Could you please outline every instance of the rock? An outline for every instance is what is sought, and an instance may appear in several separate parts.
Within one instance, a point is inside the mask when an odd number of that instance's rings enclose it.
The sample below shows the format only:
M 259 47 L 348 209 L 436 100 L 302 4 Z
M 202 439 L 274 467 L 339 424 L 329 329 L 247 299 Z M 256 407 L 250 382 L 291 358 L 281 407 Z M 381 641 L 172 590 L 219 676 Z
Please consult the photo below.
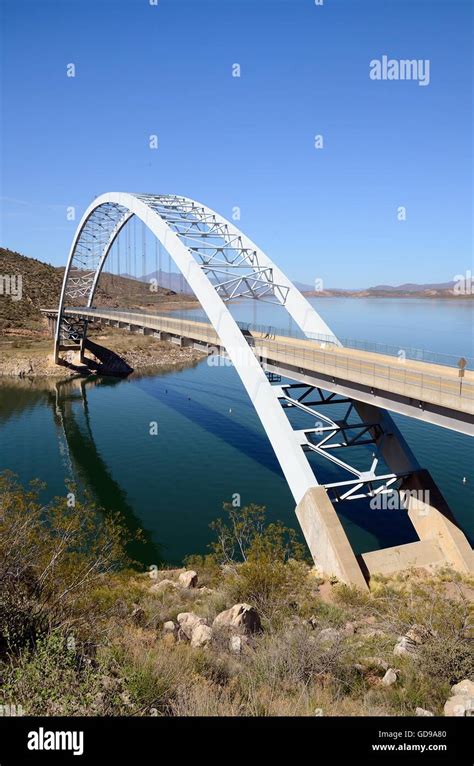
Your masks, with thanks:
M 191 640 L 193 631 L 198 625 L 206 625 L 206 620 L 191 612 L 187 612 L 178 614 L 177 618 L 181 631 L 185 637 Z
M 398 672 L 392 668 L 389 668 L 382 679 L 382 685 L 386 686 L 390 686 L 397 682 Z
M 420 645 L 426 642 L 430 635 L 428 630 L 422 626 L 415 624 L 406 632 L 405 637 L 415 645 Z
M 205 586 L 202 586 L 198 588 L 198 591 L 204 595 L 209 595 L 214 593 L 216 591 L 213 589 L 209 588 Z
M 249 634 L 257 632 L 261 630 L 261 624 L 260 617 L 256 609 L 248 604 L 244 603 L 240 603 L 235 605 L 231 608 L 222 612 L 216 616 L 213 623 L 213 627 L 229 627 L 239 629 L 242 633 Z
M 344 628 L 344 634 L 348 636 L 353 635 L 357 632 L 357 628 L 356 623 L 352 622 L 347 622 Z
M 321 641 L 327 641 L 334 642 L 340 639 L 340 632 L 333 628 L 329 627 L 324 629 L 319 632 L 318 637 Z
M 406 636 L 401 636 L 398 640 L 393 650 L 393 654 L 397 656 L 414 656 L 416 653 L 415 646 L 413 642 L 409 640 Z
M 462 717 L 471 715 L 474 705 L 474 701 L 471 695 L 459 694 L 449 698 L 445 704 L 444 709 L 444 715 L 451 717 Z
M 163 625 L 163 633 L 166 634 L 170 634 L 175 635 L 177 631 L 177 627 L 173 621 L 166 621 Z
M 311 615 L 308 620 L 303 620 L 303 624 L 306 625 L 313 630 L 315 630 L 318 626 L 318 622 L 317 618 L 313 615 Z
M 466 695 L 471 696 L 474 700 L 474 682 L 468 679 L 465 679 L 453 686 L 451 691 L 453 695 Z
M 127 692 L 125 691 L 120 694 L 120 697 L 124 705 L 129 706 L 131 705 L 131 701 L 130 694 Z
M 248 645 L 248 637 L 244 635 L 238 635 L 232 635 L 229 641 L 229 649 L 232 653 L 236 654 L 240 654 L 246 645 Z
M 167 579 L 164 579 L 157 583 L 156 583 L 150 587 L 150 592 L 156 592 L 158 593 L 163 592 L 168 589 L 176 588 L 178 584 L 171 580 Z
M 205 646 L 211 642 L 212 636 L 212 629 L 207 625 L 201 622 L 192 629 L 191 639 L 190 643 L 192 647 L 201 647 Z
M 420 707 L 417 707 L 415 712 L 416 716 L 423 717 L 433 717 L 434 713 Z
M 135 605 L 132 611 L 131 616 L 132 620 L 135 624 L 139 626 L 143 626 L 146 622 L 146 614 L 143 608 L 142 608 L 137 605 Z
M 197 587 L 198 577 L 197 573 L 193 570 L 188 570 L 181 573 L 178 578 L 178 581 L 181 586 L 188 589 Z

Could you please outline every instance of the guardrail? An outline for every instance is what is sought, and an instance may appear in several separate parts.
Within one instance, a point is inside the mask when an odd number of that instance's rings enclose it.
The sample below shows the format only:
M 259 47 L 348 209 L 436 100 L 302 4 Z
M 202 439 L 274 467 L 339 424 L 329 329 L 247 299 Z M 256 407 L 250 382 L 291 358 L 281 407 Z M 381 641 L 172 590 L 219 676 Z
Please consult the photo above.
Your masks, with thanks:
M 415 369 L 401 360 L 393 364 L 362 359 L 344 353 L 344 349 L 337 350 L 319 349 L 310 350 L 299 345 L 283 344 L 275 340 L 263 338 L 255 338 L 253 344 L 259 356 L 305 370 L 313 370 L 337 379 L 360 383 L 371 388 L 408 396 L 421 402 L 429 402 L 470 412 L 474 411 L 474 384 L 463 379 L 453 376 L 451 370 L 449 375 L 443 376 Z
M 400 358 L 402 355 L 411 360 L 457 368 L 460 355 L 448 354 L 410 346 L 398 345 L 351 338 L 338 338 L 339 342 L 346 348 L 370 352 Z M 309 339 L 332 345 L 338 345 L 334 336 L 310 333 L 306 335 L 298 328 L 289 329 L 266 324 L 259 324 L 237 320 L 237 325 L 243 330 L 298 339 Z M 173 310 L 165 313 L 166 316 L 175 317 L 181 320 L 208 323 L 207 317 L 200 314 L 186 311 Z M 134 313 L 142 313 L 142 310 L 134 310 Z
M 250 344 L 259 356 L 285 363 L 297 368 L 312 370 L 332 377 L 346 380 L 416 399 L 422 402 L 429 402 L 470 412 L 474 410 L 474 384 L 452 375 L 452 368 L 448 367 L 446 376 L 418 370 L 411 366 L 404 366 L 404 360 L 399 357 L 397 362 L 390 364 L 383 361 L 375 362 L 371 358 L 361 359 L 350 354 L 350 347 L 317 348 L 311 349 L 300 344 L 282 343 L 270 337 L 253 337 Z M 192 319 L 187 314 L 187 321 L 176 316 L 151 315 L 142 310 L 126 312 L 115 309 L 69 309 L 74 313 L 90 314 L 99 313 L 106 318 L 108 314 L 115 320 L 134 325 L 133 317 L 140 317 L 140 324 L 145 327 L 199 339 L 212 344 L 219 344 L 218 335 L 211 325 L 200 318 Z M 281 331 L 263 326 L 261 330 L 252 324 L 239 323 L 240 329 L 268 334 L 273 329 L 275 335 Z M 313 339 L 321 343 L 328 343 L 324 336 Z M 425 360 L 416 359 L 410 361 L 430 363 Z M 289 339 L 294 336 L 286 334 Z

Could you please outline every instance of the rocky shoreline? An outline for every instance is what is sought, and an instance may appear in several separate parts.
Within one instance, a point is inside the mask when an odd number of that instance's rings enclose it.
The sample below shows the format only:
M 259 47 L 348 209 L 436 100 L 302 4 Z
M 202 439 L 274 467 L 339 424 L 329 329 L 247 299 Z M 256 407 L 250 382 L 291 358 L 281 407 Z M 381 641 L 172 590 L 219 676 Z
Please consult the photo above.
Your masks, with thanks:
M 188 347 L 182 348 L 174 344 L 149 337 L 108 332 L 107 334 L 94 335 L 94 341 L 117 353 L 135 372 L 151 374 L 156 370 L 182 368 L 194 365 L 203 358 L 203 353 Z M 52 342 L 50 338 L 26 339 L 3 340 L 0 346 L 0 377 L 27 378 L 45 377 L 62 378 L 77 375 L 78 370 L 55 364 L 52 355 Z

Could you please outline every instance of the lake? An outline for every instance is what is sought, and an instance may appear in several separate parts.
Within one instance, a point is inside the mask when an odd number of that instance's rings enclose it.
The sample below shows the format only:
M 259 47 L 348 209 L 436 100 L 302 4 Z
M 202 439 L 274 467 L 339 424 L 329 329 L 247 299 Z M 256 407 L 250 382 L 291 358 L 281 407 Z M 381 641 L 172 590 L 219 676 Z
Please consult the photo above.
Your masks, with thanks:
M 65 480 L 72 478 L 92 493 L 104 509 L 122 511 L 130 527 L 144 529 L 148 540 L 136 553 L 147 565 L 162 560 L 178 564 L 186 554 L 205 552 L 212 535 L 208 525 L 223 513 L 221 504 L 239 492 L 242 504 L 255 503 L 267 505 L 270 520 L 278 519 L 297 528 L 294 503 L 270 445 L 234 368 L 227 366 L 209 366 L 205 358 L 191 368 L 146 376 L 133 375 L 125 380 L 99 379 L 30 381 L 5 379 L 0 383 L 0 470 L 11 469 L 25 482 L 38 476 L 48 484 L 44 499 L 65 493 Z M 356 339 L 467 357 L 472 367 L 472 302 L 459 300 L 322 298 L 311 300 L 339 338 Z M 471 438 L 394 414 L 395 421 L 423 467 L 431 472 L 464 531 L 473 543 L 474 451 Z M 338 513 L 355 550 L 360 552 L 416 539 L 404 511 L 372 511 L 365 500 L 337 504 Z M 271 305 L 241 302 L 231 308 L 237 319 L 295 332 L 284 311 Z M 331 466 L 322 466 L 318 479 L 327 482 L 333 475 Z M 150 422 L 158 423 L 158 435 L 150 436 Z

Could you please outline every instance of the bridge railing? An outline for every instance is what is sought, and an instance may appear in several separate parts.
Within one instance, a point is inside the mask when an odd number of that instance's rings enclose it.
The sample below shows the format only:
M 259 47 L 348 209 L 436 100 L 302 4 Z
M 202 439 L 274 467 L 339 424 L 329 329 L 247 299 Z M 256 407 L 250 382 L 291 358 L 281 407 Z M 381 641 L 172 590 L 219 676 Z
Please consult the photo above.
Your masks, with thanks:
M 444 375 L 417 370 L 410 366 L 405 366 L 403 356 L 394 356 L 393 364 L 358 358 L 353 355 L 343 353 L 346 347 L 337 349 L 329 344 L 324 348 L 309 348 L 301 344 L 281 343 L 271 337 L 279 332 L 265 325 L 257 330 L 254 324 L 247 327 L 262 336 L 253 338 L 251 344 L 258 355 L 285 363 L 297 368 L 312 369 L 335 378 L 357 381 L 375 389 L 384 389 L 424 401 L 429 401 L 457 408 L 463 401 L 468 407 L 474 407 L 474 385 L 469 381 L 456 377 L 451 369 Z M 144 311 L 125 311 L 104 308 L 97 311 L 102 315 L 109 315 L 118 321 L 133 325 L 134 316 L 140 316 L 139 325 L 189 337 L 197 337 L 211 344 L 218 344 L 219 340 L 215 329 L 200 317 L 191 320 L 187 314 L 187 320 L 174 316 L 152 315 Z M 75 312 L 94 313 L 94 309 L 71 309 Z M 240 322 L 241 329 L 246 330 L 247 325 Z M 319 343 L 327 343 L 322 337 L 317 339 Z
M 445 376 L 418 370 L 408 365 L 400 358 L 392 364 L 374 361 L 370 359 L 360 359 L 349 354 L 344 354 L 344 349 L 308 349 L 299 344 L 294 346 L 288 343 L 281 343 L 270 338 L 255 339 L 255 352 L 269 360 L 273 360 L 303 370 L 312 369 L 340 380 L 349 380 L 361 383 L 374 389 L 385 390 L 418 399 L 420 402 L 427 401 L 451 407 L 458 407 L 462 401 L 469 409 L 474 409 L 474 383 L 455 376 L 451 371 Z
M 346 348 L 374 353 L 428 363 L 457 368 L 460 355 L 448 354 L 410 346 L 399 345 L 345 337 L 339 337 L 340 343 Z M 246 331 L 298 339 L 308 338 L 317 342 L 335 345 L 335 336 L 310 333 L 306 335 L 298 328 L 284 328 L 273 325 L 255 323 L 237 320 L 237 324 L 242 330 Z M 177 318 L 183 321 L 192 321 L 208 323 L 207 317 L 197 312 L 174 310 L 165 315 Z

